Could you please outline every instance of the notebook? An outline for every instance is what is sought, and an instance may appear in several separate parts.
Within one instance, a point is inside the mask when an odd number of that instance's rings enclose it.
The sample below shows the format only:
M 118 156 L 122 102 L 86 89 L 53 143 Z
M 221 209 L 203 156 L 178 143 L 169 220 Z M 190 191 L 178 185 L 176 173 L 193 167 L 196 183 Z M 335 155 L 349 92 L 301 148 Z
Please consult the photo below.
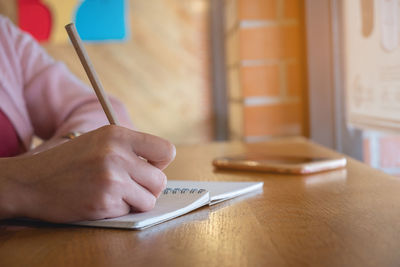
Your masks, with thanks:
M 190 181 L 182 181 L 172 180 L 167 182 L 167 187 L 163 192 L 157 201 L 155 207 L 151 211 L 139 213 L 133 213 L 123 216 L 115 218 L 91 221 L 84 221 L 73 224 L 79 225 L 99 227 L 123 228 L 140 230 L 172 219 L 190 212 L 206 205 L 211 205 L 248 193 L 262 189 L 264 183 L 260 182 L 212 182 Z

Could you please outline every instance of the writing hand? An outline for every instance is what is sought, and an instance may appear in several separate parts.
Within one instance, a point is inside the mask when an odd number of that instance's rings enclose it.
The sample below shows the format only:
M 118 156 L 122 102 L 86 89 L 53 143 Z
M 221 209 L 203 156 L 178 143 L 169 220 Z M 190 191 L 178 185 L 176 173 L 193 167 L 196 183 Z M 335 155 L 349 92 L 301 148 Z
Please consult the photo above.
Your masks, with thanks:
M 66 222 L 99 219 L 119 216 L 127 214 L 132 208 L 138 211 L 146 211 L 153 208 L 158 197 L 166 185 L 166 176 L 162 171 L 175 158 L 175 147 L 167 141 L 155 136 L 130 130 L 119 126 L 105 126 L 58 146 L 37 154 L 5 159 L 0 160 L 0 168 L 2 172 L 0 176 L 0 218 L 21 216 L 55 222 Z

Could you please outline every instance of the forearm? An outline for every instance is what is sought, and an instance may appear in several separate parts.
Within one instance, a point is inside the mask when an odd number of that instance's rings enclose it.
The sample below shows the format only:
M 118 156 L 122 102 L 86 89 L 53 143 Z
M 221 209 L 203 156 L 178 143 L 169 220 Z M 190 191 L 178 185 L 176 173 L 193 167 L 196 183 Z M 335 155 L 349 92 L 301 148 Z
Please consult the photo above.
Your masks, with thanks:
M 26 197 L 23 194 L 22 190 L 18 190 L 18 176 L 26 175 L 22 173 L 28 170 L 24 169 L 23 159 L 20 157 L 13 158 L 4 158 L 0 159 L 0 219 L 4 219 L 16 217 L 21 216 L 21 212 L 19 209 L 19 204 L 22 199 Z

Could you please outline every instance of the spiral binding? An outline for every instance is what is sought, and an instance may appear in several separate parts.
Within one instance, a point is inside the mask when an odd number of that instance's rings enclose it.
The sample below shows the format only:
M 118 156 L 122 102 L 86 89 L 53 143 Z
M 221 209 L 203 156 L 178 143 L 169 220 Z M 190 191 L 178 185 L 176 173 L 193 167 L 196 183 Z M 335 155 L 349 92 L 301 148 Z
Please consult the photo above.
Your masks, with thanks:
M 200 194 L 206 191 L 205 189 L 189 188 L 165 188 L 163 192 L 164 195 L 173 194 L 171 195 L 180 194 Z

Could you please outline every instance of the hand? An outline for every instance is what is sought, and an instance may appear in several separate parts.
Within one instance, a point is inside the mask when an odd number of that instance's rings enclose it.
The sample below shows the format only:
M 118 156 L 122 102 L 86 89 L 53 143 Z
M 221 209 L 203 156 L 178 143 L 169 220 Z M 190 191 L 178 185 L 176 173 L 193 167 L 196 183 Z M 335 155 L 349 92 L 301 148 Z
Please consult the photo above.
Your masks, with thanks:
M 55 222 L 67 222 L 108 218 L 124 215 L 130 212 L 131 208 L 140 211 L 146 211 L 153 208 L 158 197 L 166 185 L 166 177 L 162 170 L 175 158 L 175 147 L 167 141 L 151 135 L 137 132 L 119 126 L 105 126 L 43 152 L 37 154 L 5 159 L 0 161 L 0 168 L 3 174 L 0 174 L 0 201 L 8 204 L 2 211 L 0 206 L 0 217 L 11 217 L 4 214 L 6 210 L 10 216 L 21 216 Z

